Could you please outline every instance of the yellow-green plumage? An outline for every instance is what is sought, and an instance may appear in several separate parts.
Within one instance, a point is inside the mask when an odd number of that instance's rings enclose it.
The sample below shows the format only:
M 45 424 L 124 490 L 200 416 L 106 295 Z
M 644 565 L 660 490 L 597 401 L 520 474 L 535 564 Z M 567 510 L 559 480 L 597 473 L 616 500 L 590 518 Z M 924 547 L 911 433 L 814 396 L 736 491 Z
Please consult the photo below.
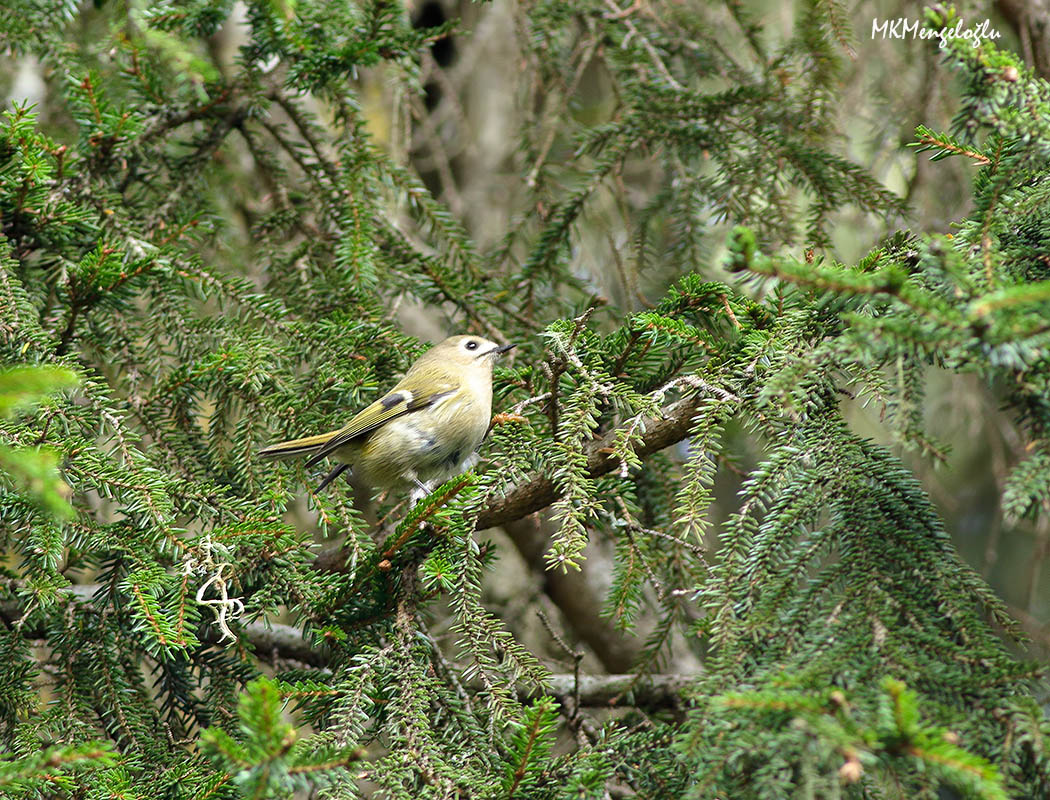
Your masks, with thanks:
M 376 488 L 390 488 L 413 484 L 424 490 L 427 484 L 444 480 L 464 470 L 484 437 L 490 421 L 492 392 L 491 383 L 493 361 L 514 345 L 501 346 L 476 336 L 463 335 L 448 338 L 420 357 L 391 391 L 358 413 L 345 427 L 328 433 L 281 442 L 261 450 L 260 457 L 275 460 L 310 454 L 308 467 L 330 456 L 340 463 L 318 488 L 323 488 L 349 466 L 361 481 Z

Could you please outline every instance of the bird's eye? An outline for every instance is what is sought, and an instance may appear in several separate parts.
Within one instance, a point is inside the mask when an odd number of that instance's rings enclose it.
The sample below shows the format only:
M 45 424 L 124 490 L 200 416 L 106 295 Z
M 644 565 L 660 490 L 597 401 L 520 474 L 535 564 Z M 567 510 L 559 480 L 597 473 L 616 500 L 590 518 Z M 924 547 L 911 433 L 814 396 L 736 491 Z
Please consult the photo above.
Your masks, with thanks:
M 479 344 L 476 340 L 470 340 L 465 343 L 465 348 L 472 351 L 478 349 Z

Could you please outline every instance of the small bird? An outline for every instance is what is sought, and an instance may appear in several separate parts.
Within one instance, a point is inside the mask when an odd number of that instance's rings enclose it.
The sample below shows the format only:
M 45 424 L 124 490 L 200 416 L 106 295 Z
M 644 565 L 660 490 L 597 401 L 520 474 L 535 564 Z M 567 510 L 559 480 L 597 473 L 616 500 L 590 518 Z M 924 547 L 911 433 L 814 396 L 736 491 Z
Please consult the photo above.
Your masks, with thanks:
M 261 458 L 270 460 L 310 455 L 307 468 L 330 456 L 340 463 L 322 481 L 317 491 L 321 491 L 348 468 L 364 483 L 374 488 L 398 488 L 413 484 L 421 494 L 412 493 L 417 500 L 441 482 L 467 469 L 490 424 L 493 362 L 516 345 L 500 345 L 477 336 L 459 335 L 445 339 L 418 358 L 390 392 L 359 412 L 345 427 L 328 433 L 272 444 L 259 452 Z

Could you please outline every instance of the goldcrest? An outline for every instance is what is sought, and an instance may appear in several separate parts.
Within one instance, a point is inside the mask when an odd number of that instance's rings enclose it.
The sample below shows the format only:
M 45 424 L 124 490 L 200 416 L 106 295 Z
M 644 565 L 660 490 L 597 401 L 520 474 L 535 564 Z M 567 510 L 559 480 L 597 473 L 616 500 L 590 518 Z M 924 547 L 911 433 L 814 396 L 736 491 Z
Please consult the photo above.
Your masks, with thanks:
M 319 492 L 350 467 L 357 479 L 376 489 L 414 487 L 425 495 L 435 486 L 470 467 L 490 424 L 493 362 L 516 345 L 500 345 L 477 336 L 459 334 L 443 341 L 417 359 L 392 391 L 359 412 L 346 426 L 333 432 L 272 444 L 258 453 L 263 459 L 282 459 L 309 454 L 308 468 L 330 456 L 339 463 L 318 486 Z

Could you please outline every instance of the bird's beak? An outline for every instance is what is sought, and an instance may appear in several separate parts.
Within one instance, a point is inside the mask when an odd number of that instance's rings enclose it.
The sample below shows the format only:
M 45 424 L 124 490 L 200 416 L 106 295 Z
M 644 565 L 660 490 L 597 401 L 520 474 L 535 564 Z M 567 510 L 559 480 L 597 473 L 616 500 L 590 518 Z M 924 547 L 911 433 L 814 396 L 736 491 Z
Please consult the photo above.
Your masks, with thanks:
M 488 350 L 488 355 L 497 356 L 501 356 L 505 353 L 516 347 L 515 343 L 508 344 L 496 347 L 489 351 Z

